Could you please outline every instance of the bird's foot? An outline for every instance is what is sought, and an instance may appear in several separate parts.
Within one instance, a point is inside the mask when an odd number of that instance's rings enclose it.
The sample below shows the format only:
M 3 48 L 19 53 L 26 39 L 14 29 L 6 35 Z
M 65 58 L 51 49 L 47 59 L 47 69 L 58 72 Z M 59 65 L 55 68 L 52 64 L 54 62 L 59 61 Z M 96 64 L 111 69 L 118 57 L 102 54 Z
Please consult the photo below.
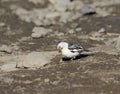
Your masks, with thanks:
M 63 63 L 63 59 L 60 59 L 60 63 Z
M 75 59 L 73 58 L 69 59 L 72 61 Z

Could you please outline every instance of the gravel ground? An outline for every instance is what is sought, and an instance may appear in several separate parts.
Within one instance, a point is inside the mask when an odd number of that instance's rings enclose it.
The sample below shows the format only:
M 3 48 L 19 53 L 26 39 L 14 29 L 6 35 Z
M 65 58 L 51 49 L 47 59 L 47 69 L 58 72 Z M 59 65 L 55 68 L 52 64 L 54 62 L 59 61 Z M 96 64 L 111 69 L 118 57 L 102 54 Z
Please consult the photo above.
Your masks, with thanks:
M 23 0 L 0 0 L 0 90 L 1 90 L 0 94 L 69 94 L 120 94 L 120 56 L 119 52 L 120 48 L 120 10 L 120 0 Z M 57 54 L 53 57 L 47 65 L 37 68 L 33 69 L 24 67 L 20 68 L 16 68 L 15 64 L 20 62 L 21 56 L 23 60 L 29 53 L 36 52 L 46 52 L 53 52 L 57 51 L 56 47 L 59 41 L 65 41 L 80 44 L 87 49 L 92 51 L 92 54 L 82 55 L 81 58 L 72 61 L 66 60 L 61 63 L 61 55 Z M 30 60 L 27 56 L 27 61 L 40 59 L 33 56 Z

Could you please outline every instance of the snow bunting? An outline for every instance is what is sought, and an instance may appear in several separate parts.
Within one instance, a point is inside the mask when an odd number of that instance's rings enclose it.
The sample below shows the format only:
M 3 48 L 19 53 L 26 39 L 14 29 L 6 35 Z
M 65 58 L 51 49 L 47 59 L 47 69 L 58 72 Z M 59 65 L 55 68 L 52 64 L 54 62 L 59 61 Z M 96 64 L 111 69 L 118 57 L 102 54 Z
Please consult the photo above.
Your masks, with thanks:
M 57 46 L 57 48 L 59 51 L 60 53 L 61 51 L 62 56 L 66 58 L 70 58 L 73 59 L 80 55 L 81 52 L 84 51 L 84 48 L 80 45 L 75 44 L 71 43 L 64 42 L 60 42 Z

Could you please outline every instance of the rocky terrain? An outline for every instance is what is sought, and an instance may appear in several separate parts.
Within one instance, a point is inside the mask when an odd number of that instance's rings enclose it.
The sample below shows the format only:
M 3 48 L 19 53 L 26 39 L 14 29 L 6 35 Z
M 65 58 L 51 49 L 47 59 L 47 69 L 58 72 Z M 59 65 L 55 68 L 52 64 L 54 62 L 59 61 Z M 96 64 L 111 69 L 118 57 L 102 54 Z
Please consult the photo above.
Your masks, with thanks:
M 120 31 L 120 0 L 0 0 L 0 94 L 120 94 Z M 61 41 L 71 42 L 75 43 L 80 44 L 86 49 L 90 50 L 92 53 L 83 53 L 80 58 L 72 61 L 68 60 L 61 61 L 61 55 L 56 51 L 57 44 Z

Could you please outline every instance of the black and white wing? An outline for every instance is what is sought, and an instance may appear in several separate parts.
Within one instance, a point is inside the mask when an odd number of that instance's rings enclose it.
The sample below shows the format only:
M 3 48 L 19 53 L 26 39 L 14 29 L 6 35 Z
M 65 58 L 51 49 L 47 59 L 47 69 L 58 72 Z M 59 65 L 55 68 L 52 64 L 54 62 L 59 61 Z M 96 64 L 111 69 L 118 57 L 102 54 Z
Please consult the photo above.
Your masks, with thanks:
M 71 43 L 68 44 L 68 49 L 72 52 L 80 52 L 84 51 L 84 48 L 80 45 L 75 44 Z

